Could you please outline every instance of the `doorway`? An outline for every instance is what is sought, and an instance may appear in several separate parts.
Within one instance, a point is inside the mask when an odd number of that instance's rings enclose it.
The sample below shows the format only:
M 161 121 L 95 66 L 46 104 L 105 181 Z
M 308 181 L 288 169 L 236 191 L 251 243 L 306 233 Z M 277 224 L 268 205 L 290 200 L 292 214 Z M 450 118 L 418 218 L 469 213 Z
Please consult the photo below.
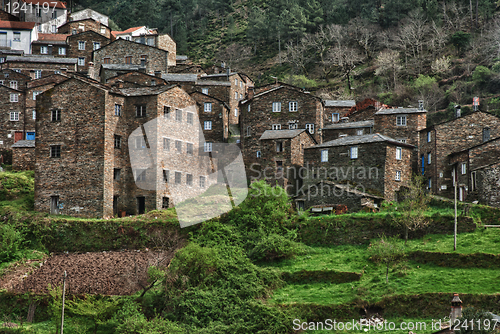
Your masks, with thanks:
M 51 196 L 50 209 L 50 213 L 55 215 L 59 214 L 59 196 Z
M 144 214 L 145 212 L 145 197 L 137 197 L 137 200 L 138 214 Z

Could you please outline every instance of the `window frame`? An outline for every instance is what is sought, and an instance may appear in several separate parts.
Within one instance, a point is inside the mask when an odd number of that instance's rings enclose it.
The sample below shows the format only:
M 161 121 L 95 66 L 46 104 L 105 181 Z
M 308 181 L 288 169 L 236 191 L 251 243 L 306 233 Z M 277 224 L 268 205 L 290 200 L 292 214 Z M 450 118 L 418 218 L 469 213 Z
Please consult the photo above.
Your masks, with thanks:
M 401 181 L 402 177 L 402 173 L 401 170 L 396 170 L 395 181 Z
M 182 110 L 180 109 L 176 109 L 175 112 L 175 121 L 178 122 L 182 122 L 183 115 L 182 114 Z
M 78 50 L 85 50 L 86 46 L 86 41 L 80 41 L 79 39 L 78 44 Z
M 315 124 L 313 123 L 306 123 L 305 128 L 311 135 L 314 134 L 315 129 L 313 128 L 315 128 Z
M 182 152 L 182 141 L 180 140 L 175 140 L 174 145 L 176 152 L 176 153 L 181 154 Z
M 85 66 L 85 57 L 78 57 L 78 66 Z
M 18 103 L 19 101 L 19 95 L 16 93 L 10 93 L 10 102 L 13 103 Z
M 273 102 L 272 105 L 272 112 L 281 112 L 281 102 Z
M 12 121 L 19 121 L 19 111 L 10 111 L 10 113 L 9 120 Z
M 189 173 L 186 173 L 186 185 L 192 187 L 193 185 L 193 175 Z
M 276 141 L 276 151 L 277 153 L 284 152 L 284 150 L 283 141 Z
M 114 114 L 114 116 L 121 117 L 122 115 L 122 105 L 115 103 Z
M 170 151 L 170 138 L 164 137 L 163 138 L 163 150 L 166 151 Z
M 351 147 L 350 148 L 350 158 L 353 159 L 358 159 L 358 153 L 359 155 L 358 146 L 353 146 Z
M 51 122 L 61 122 L 61 110 L 59 109 L 52 109 L 51 112 Z
M 61 156 L 61 145 L 50 145 L 50 153 L 49 157 L 52 158 L 60 158 Z
M 298 101 L 290 101 L 289 104 L 289 112 L 297 112 L 298 110 Z
M 328 149 L 324 149 L 320 151 L 320 161 L 323 162 L 328 162 Z
M 122 137 L 118 135 L 114 135 L 114 148 L 117 149 L 121 149 L 122 144 L 121 146 L 122 141 L 121 139 Z
M 402 160 L 402 147 L 396 147 L 396 160 Z
M 135 105 L 136 117 L 137 118 L 143 118 L 147 117 L 146 109 L 146 105 L 142 105 L 142 104 L 140 105 Z
M 58 55 L 66 55 L 66 48 L 64 47 L 58 47 Z
M 396 126 L 407 126 L 407 115 L 397 115 L 396 118 Z
M 204 176 L 200 176 L 199 179 L 199 187 L 203 189 L 206 188 L 206 177 Z
M 213 146 L 212 144 L 214 143 L 210 142 L 205 142 L 204 145 L 204 152 L 212 152 Z
M 467 171 L 467 164 L 468 163 L 465 162 L 461 163 L 461 173 L 462 175 L 466 175 Z
M 204 130 L 212 130 L 212 121 L 204 121 Z
M 281 124 L 272 124 L 272 130 L 281 130 Z
M 338 113 L 332 113 L 331 115 L 331 119 L 332 123 L 334 123 L 339 122 L 340 118 L 340 114 Z M 334 116 L 335 114 L 336 118 L 334 120 Z
M 40 54 L 48 54 L 48 46 L 42 46 L 44 45 L 40 46 Z
M 186 122 L 191 125 L 193 125 L 194 121 L 194 113 L 190 112 L 186 112 Z
M 212 112 L 212 103 L 210 102 L 204 102 L 204 112 Z

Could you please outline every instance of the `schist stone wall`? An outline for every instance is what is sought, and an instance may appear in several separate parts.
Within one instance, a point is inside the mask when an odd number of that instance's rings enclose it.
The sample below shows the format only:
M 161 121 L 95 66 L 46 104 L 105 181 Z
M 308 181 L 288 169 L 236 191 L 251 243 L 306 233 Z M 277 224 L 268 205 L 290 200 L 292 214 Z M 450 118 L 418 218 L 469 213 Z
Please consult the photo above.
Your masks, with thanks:
M 92 54 L 94 50 L 101 48 L 106 45 L 110 43 L 110 39 L 96 32 L 92 31 L 87 31 L 69 36 L 67 38 L 68 49 L 67 54 L 68 57 L 78 59 L 78 64 L 77 64 L 79 72 L 87 72 L 88 70 L 89 63 L 92 62 Z
M 89 18 L 90 19 L 86 19 L 75 21 L 70 21 L 58 28 L 58 34 L 78 34 L 83 32 L 92 31 L 100 34 L 109 39 L 111 38 L 111 29 L 105 25 L 99 22 Z
M 167 73 L 167 60 L 168 52 L 154 47 L 122 39 L 118 39 L 113 42 L 103 47 L 98 50 L 94 51 L 94 65 L 95 69 L 100 69 L 103 63 L 116 64 L 129 64 L 141 66 L 141 58 L 146 69 L 146 73 L 150 74 L 154 74 L 159 71 L 162 75 Z
M 16 141 L 24 139 L 24 130 L 23 123 L 25 115 L 24 114 L 24 102 L 25 98 L 23 92 L 19 90 L 10 88 L 2 85 L 0 89 L 0 148 L 6 149 L 11 147 Z
M 11 88 L 22 90 L 23 90 L 27 87 L 27 83 L 32 80 L 30 76 L 14 71 L 11 69 L 4 69 L 0 71 L 0 84 L 2 84 Z
M 164 35 L 159 35 L 158 34 L 156 43 L 158 48 L 164 50 L 168 51 L 168 66 L 176 66 L 176 44 L 174 40 L 167 34 L 162 34 Z
M 34 170 L 35 166 L 35 140 L 21 140 L 17 142 L 12 146 L 12 166 L 13 170 Z
M 115 86 L 118 88 L 132 88 L 139 87 L 154 86 L 165 85 L 167 84 L 165 80 L 159 77 L 154 76 L 139 72 L 133 71 L 135 72 L 129 72 L 125 74 L 119 75 L 108 79 L 106 83 L 111 86 Z
M 359 122 L 340 123 L 329 125 L 322 129 L 323 142 L 337 139 L 343 136 L 348 136 L 361 135 L 373 133 L 373 121 L 363 121 Z
M 476 176 L 476 180 L 477 188 L 475 192 L 478 200 L 482 204 L 484 204 L 496 207 L 500 207 L 500 188 L 499 184 L 500 176 L 500 162 L 496 162 L 492 164 L 475 170 Z
M 2 69 L 20 70 L 21 73 L 33 79 L 36 79 L 36 71 L 40 71 L 41 77 L 49 76 L 56 73 L 77 72 L 77 59 L 69 58 L 59 58 L 42 57 L 39 59 L 29 59 L 32 57 L 22 57 L 24 60 L 9 61 L 9 57 L 6 62 L 1 65 Z M 15 58 L 21 58 L 20 56 Z
M 431 190 L 434 194 L 451 198 L 455 197 L 451 175 L 452 169 L 449 163 L 449 155 L 454 152 L 458 152 L 468 148 L 482 143 L 486 139 L 495 138 L 500 136 L 500 118 L 488 113 L 479 111 L 459 118 L 424 129 L 419 132 L 420 138 L 420 144 L 419 171 L 424 174 L 426 180 L 431 179 Z
M 229 124 L 228 121 L 229 112 L 226 104 L 222 101 L 213 97 L 197 92 L 195 92 L 189 95 L 196 101 L 198 112 L 199 123 L 203 130 L 204 137 L 206 142 L 220 143 L 227 142 L 229 132 L 228 129 Z
M 320 99 L 298 89 L 287 87 L 280 87 L 266 92 L 261 95 L 255 95 L 253 99 L 248 100 L 241 104 L 241 140 L 242 150 L 244 154 L 245 165 L 249 166 L 253 163 L 259 163 L 256 152 L 260 150 L 260 144 L 259 139 L 266 130 L 281 129 L 304 129 L 310 124 L 310 128 L 313 136 L 319 144 L 321 141 L 321 136 L 318 130 L 323 127 L 323 106 Z M 277 112 L 273 112 L 273 102 L 281 103 L 281 111 Z M 297 109 L 294 111 L 290 111 L 290 102 L 296 102 Z

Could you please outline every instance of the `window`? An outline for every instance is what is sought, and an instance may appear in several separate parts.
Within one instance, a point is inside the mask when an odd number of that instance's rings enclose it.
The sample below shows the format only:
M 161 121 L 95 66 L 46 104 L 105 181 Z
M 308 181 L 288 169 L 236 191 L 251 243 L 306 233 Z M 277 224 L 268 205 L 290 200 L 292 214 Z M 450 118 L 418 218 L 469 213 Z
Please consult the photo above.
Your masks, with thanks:
M 42 71 L 40 70 L 35 70 L 34 73 L 34 79 L 40 79 L 42 76 Z
M 104 64 L 110 64 L 110 58 L 106 57 L 108 58 L 104 58 L 103 61 Z
M 431 153 L 428 153 L 427 156 L 427 161 L 428 159 L 427 163 L 430 164 L 431 164 Z
M 175 184 L 181 184 L 181 172 L 175 172 Z
M 206 180 L 205 176 L 200 176 L 199 180 L 199 184 L 200 188 L 205 188 L 205 184 Z
M 66 55 L 66 48 L 64 47 L 59 47 L 58 50 L 58 55 Z
M 138 118 L 142 117 L 146 117 L 146 106 L 144 105 L 137 105 L 135 106 L 136 112 L 136 117 Z
M 100 28 L 100 32 L 103 36 L 106 32 L 106 28 L 102 26 Z
M 182 153 L 182 142 L 179 140 L 175 140 L 175 148 L 177 152 L 178 153 Z
M 357 135 L 363 135 L 363 129 L 357 129 L 356 132 Z
M 314 124 L 310 123 L 305 125 L 307 126 L 305 127 L 310 134 L 314 134 Z
M 332 113 L 332 122 L 338 122 L 339 120 L 339 113 Z
M 401 147 L 397 147 L 396 150 L 396 159 L 398 160 L 402 160 L 402 149 Z
M 156 80 L 152 79 L 151 82 L 151 86 L 155 86 L 156 84 Z
M 462 163 L 461 166 L 461 174 L 464 175 L 466 174 L 467 169 L 467 165 L 466 163 Z
M 50 157 L 53 158 L 60 158 L 61 154 L 61 146 L 59 145 L 54 145 L 50 147 Z
M 397 181 L 401 181 L 401 171 L 396 171 L 395 180 Z
M 298 109 L 298 102 L 294 101 L 290 101 L 292 102 L 289 102 L 289 112 L 296 112 Z
M 57 12 L 58 11 L 54 10 L 53 9 L 51 17 L 54 19 L 57 18 Z
M 398 139 L 399 142 L 406 143 L 407 141 L 407 139 L 405 138 L 401 138 L 403 139 Z
M 85 50 L 85 41 L 78 41 L 78 50 Z
M 321 150 L 321 162 L 328 162 L 328 150 Z
M 152 46 L 156 45 L 155 44 L 154 38 L 148 38 L 147 41 L 147 45 Z
M 407 117 L 405 116 L 397 116 L 396 119 L 396 125 L 399 126 L 406 126 L 407 124 Z
M 212 143 L 210 142 L 205 142 L 204 145 L 204 152 L 212 152 Z
M 237 101 L 238 97 L 238 92 L 235 92 L 235 98 Z
M 100 49 L 100 42 L 93 42 L 93 49 L 94 51 Z
M 85 57 L 78 57 L 78 66 L 85 66 Z
M 257 151 L 256 154 L 257 158 L 261 158 L 261 151 Z
M 298 129 L 298 124 L 296 123 L 289 123 L 289 129 Z
M 432 185 L 432 179 L 430 176 L 428 179 L 428 186 L 427 184 L 428 189 L 431 189 Z
M 489 141 L 490 139 L 490 129 L 489 127 L 485 127 L 484 129 L 483 127 L 483 142 Z
M 251 110 L 251 104 L 249 103 L 247 107 L 247 112 L 250 112 Z
M 35 120 L 36 118 L 36 110 L 33 110 L 32 113 L 32 119 Z
M 188 186 L 192 186 L 193 184 L 193 175 L 191 174 L 186 174 L 186 183 Z
M 13 35 L 13 41 L 15 41 L 20 42 L 21 40 L 21 33 L 19 32 L 14 32 Z
M 283 152 L 283 142 L 279 141 L 280 142 L 276 142 L 276 152 Z
M 18 102 L 18 94 L 16 93 L 11 93 L 10 96 L 10 102 Z
M 272 126 L 272 130 L 281 130 L 281 124 L 273 124 Z
M 143 68 L 145 65 L 146 67 L 147 57 L 146 55 L 141 55 L 140 60 L 140 64 Z
M 42 32 L 42 28 L 40 23 L 37 23 L 36 26 L 37 26 L 37 30 L 38 32 Z
M 38 7 L 36 9 L 36 17 L 41 17 L 41 9 L 42 8 Z
M 283 161 L 276 161 L 276 166 L 277 172 L 282 173 L 283 169 Z
M 146 179 L 146 170 L 137 170 L 136 173 L 136 181 L 145 181 Z
M 57 26 L 56 25 L 52 25 L 51 28 L 52 33 L 56 33 L 57 31 Z
M 115 135 L 114 136 L 114 148 L 116 149 L 120 149 L 121 147 L 121 136 Z
M 238 86 L 238 80 L 239 79 L 235 78 L 235 85 Z
M 212 110 L 212 103 L 206 102 L 204 104 L 204 112 L 211 112 Z
M 431 142 L 431 131 L 428 131 L 427 134 L 427 142 Z
M 168 151 L 170 150 L 170 139 L 168 138 L 163 138 L 163 150 Z
M 135 144 L 136 144 L 135 148 L 138 149 L 145 149 L 146 147 L 146 143 L 144 137 L 140 136 L 142 137 L 136 137 L 135 140 Z
M 236 107 L 234 111 L 234 116 L 237 117 L 238 117 L 238 110 Z
M 202 88 L 202 93 L 208 95 L 208 88 Z
M 132 56 L 126 56 L 125 59 L 125 64 L 132 64 Z
M 182 122 L 182 110 L 178 109 L 176 109 L 176 121 L 178 122 Z
M 272 107 L 272 111 L 275 112 L 281 112 L 281 102 L 273 102 Z
M 164 106 L 164 112 L 163 114 L 164 118 L 170 119 L 168 118 L 170 118 L 170 114 L 171 110 L 170 106 Z
M 239 99 L 242 100 L 243 98 L 243 96 L 240 92 L 239 97 Z
M 170 182 L 169 181 L 169 170 L 164 169 L 163 172 L 163 181 L 166 183 Z
M 33 91 L 33 100 L 36 100 L 36 97 L 42 92 L 40 91 Z
M 11 111 L 10 114 L 10 121 L 19 121 L 19 112 Z
M 193 113 L 189 112 L 187 112 L 187 123 L 192 125 L 193 123 Z
M 114 113 L 115 116 L 121 116 L 122 114 L 121 115 L 122 111 L 122 106 L 118 104 L 115 104 Z
M 186 143 L 186 153 L 189 155 L 193 155 L 193 144 L 191 143 Z
M 4 63 L 6 60 L 6 58 L 4 57 L 0 57 L 0 63 Z
M 212 130 L 212 121 L 204 121 L 204 130 Z
M 357 159 L 358 157 L 358 147 L 351 147 L 350 150 L 350 155 L 351 159 Z
M 41 46 L 40 49 L 40 54 L 48 54 L 48 47 L 46 46 Z
M 77 33 L 77 29 L 72 29 L 72 35 L 76 35 Z
M 247 137 L 251 136 L 251 128 L 249 125 L 246 129 L 246 135 Z
M 162 209 L 168 209 L 169 207 L 169 198 L 167 197 L 163 197 L 162 200 Z
M 51 121 L 53 122 L 57 122 L 61 121 L 61 111 L 57 109 L 55 109 L 51 111 Z
M 10 88 L 17 89 L 18 87 L 18 82 L 16 81 L 10 81 Z
M 120 180 L 121 169 L 118 168 L 114 168 L 114 172 L 113 177 L 114 180 Z
M 472 172 L 471 173 L 471 191 L 477 190 L 476 189 L 476 171 Z

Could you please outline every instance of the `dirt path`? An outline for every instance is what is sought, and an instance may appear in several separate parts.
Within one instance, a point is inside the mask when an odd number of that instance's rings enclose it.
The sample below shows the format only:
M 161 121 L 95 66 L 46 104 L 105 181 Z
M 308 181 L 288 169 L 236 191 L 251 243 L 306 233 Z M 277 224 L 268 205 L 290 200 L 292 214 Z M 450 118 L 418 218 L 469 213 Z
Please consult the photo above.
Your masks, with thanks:
M 67 275 L 66 285 L 68 293 L 77 294 L 86 293 L 112 295 L 129 295 L 141 290 L 141 285 L 147 285 L 147 268 L 157 263 L 158 259 L 163 259 L 162 265 L 167 266 L 174 255 L 174 251 L 168 252 L 136 251 L 116 251 L 108 252 L 54 255 L 45 260 L 42 266 L 35 269 L 28 265 L 17 267 L 5 275 L 0 281 L 0 286 L 5 288 L 9 291 L 22 292 L 47 293 L 47 287 L 49 283 L 53 286 L 62 284 L 62 275 L 66 269 Z M 34 271 L 26 277 L 30 271 Z

